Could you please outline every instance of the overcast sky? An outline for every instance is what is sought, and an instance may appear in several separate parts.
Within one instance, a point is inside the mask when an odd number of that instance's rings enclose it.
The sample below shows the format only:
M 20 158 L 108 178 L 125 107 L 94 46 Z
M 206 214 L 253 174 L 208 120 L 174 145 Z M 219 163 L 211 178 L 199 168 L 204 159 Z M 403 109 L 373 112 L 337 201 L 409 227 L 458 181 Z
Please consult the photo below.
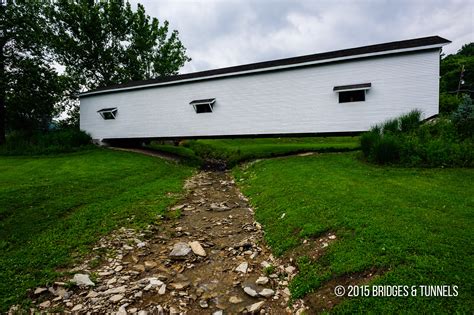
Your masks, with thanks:
M 205 0 L 198 1 L 184 0 L 133 0 L 132 3 L 141 2 L 149 15 L 156 17 L 161 21 L 168 20 L 172 28 L 180 31 L 180 37 L 192 59 L 180 72 L 183 73 L 308 54 L 433 35 L 438 35 L 453 41 L 450 45 L 444 47 L 444 53 L 455 53 L 463 44 L 474 41 L 474 24 L 473 20 L 474 0 L 413 0 L 409 1 L 357 0 Z

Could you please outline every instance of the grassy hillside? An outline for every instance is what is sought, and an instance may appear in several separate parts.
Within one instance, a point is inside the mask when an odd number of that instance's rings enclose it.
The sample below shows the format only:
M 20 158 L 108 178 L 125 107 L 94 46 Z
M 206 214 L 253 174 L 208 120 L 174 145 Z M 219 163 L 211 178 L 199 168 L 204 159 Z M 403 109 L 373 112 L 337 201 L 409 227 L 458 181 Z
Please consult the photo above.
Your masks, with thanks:
M 192 174 L 193 169 L 155 158 L 132 153 L 96 149 L 86 152 L 44 157 L 0 157 L 0 310 L 5 311 L 8 305 L 17 302 L 25 295 L 26 289 L 43 284 L 55 278 L 57 268 L 66 266 L 72 262 L 75 256 L 85 253 L 90 245 L 100 237 L 120 225 L 142 225 L 155 221 L 158 214 L 163 214 L 167 206 L 174 202 L 175 194 L 181 191 L 184 179 Z
M 335 309 L 346 312 L 396 313 L 401 311 L 435 313 L 472 312 L 474 306 L 472 301 L 474 266 L 473 234 L 474 222 L 473 212 L 474 208 L 474 169 L 425 169 L 381 167 L 366 164 L 358 160 L 354 153 L 344 153 L 285 158 L 262 161 L 245 168 L 235 170 L 236 177 L 241 180 L 243 191 L 251 200 L 256 209 L 256 219 L 264 225 L 268 243 L 276 254 L 281 254 L 300 245 L 302 240 L 319 236 L 328 231 L 334 231 L 339 239 L 328 247 L 327 253 L 317 261 L 300 260 L 300 274 L 291 284 L 293 297 L 301 297 L 336 277 L 375 268 L 384 271 L 377 284 L 416 285 L 459 285 L 459 297 L 355 298 L 347 300 Z

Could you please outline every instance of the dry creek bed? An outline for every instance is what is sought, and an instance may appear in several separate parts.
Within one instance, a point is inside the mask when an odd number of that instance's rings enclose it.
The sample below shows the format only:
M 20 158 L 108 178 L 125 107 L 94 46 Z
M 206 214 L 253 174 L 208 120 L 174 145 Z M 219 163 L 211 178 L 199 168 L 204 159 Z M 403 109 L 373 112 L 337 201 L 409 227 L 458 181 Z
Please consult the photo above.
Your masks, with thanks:
M 296 300 L 289 306 L 290 293 L 287 284 L 298 272 L 291 259 L 275 259 L 264 243 L 262 228 L 255 220 L 247 199 L 241 194 L 228 172 L 202 171 L 185 182 L 186 196 L 169 211 L 181 211 L 180 219 L 163 220 L 141 231 L 122 228 L 100 240 L 87 260 L 70 270 L 73 276 L 46 287 L 40 287 L 30 292 L 34 305 L 30 312 L 61 313 L 173 314 L 302 314 L 307 308 L 302 300 Z M 336 235 L 328 235 L 326 239 L 318 239 L 314 245 L 323 249 Z M 18 306 L 13 306 L 9 313 L 14 313 Z M 67 285 L 72 280 L 75 286 Z

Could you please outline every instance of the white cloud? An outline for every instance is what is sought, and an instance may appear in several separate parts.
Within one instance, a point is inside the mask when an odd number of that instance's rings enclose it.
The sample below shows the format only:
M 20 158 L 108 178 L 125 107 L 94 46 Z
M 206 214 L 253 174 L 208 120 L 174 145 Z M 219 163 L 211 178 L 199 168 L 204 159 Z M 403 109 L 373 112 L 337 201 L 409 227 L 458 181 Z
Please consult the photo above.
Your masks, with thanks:
M 168 20 L 172 28 L 178 30 L 189 55 L 193 60 L 184 67 L 181 72 L 189 72 L 300 55 L 425 36 L 438 35 L 454 41 L 443 50 L 448 53 L 455 53 L 463 44 L 474 41 L 474 31 L 473 16 L 474 0 L 403 0 L 399 1 L 351 0 L 334 1 L 292 0 L 263 0 L 259 1 L 215 0 L 192 1 L 188 0 L 147 0 L 141 1 L 149 15 Z

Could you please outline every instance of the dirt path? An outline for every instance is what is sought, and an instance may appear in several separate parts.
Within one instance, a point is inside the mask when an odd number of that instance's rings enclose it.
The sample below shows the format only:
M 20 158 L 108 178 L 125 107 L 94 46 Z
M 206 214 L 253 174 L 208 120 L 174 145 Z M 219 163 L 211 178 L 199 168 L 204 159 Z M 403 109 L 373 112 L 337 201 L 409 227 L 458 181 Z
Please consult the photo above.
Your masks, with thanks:
M 36 301 L 38 308 L 46 311 L 111 313 L 126 314 L 229 314 L 244 313 L 283 314 L 300 313 L 303 309 L 302 301 L 296 301 L 291 309 L 287 307 L 289 297 L 288 282 L 296 273 L 295 266 L 283 265 L 273 257 L 263 242 L 263 233 L 259 224 L 254 222 L 253 213 L 246 199 L 239 191 L 228 172 L 201 171 L 186 182 L 187 193 L 183 200 L 168 211 L 170 216 L 182 213 L 179 219 L 161 220 L 159 224 L 140 231 L 121 229 L 101 240 L 88 260 L 73 270 L 79 283 L 84 280 L 82 285 L 70 289 L 62 283 L 57 283 L 49 288 L 40 288 L 30 294 Z M 93 283 L 87 283 L 88 277 Z

